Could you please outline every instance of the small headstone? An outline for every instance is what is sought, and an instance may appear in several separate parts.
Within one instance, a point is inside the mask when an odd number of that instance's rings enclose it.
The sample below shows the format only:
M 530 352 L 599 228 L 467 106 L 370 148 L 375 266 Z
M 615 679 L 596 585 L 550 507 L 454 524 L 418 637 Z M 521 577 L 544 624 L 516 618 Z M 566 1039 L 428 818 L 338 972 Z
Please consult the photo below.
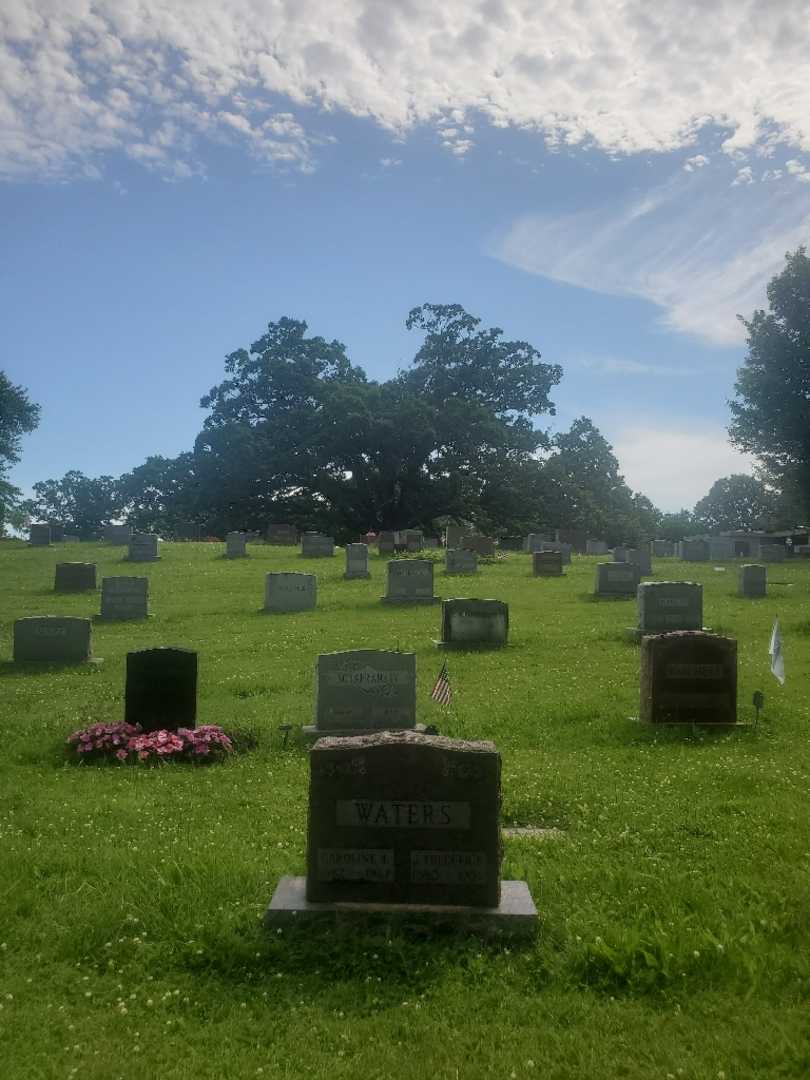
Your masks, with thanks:
M 316 660 L 316 685 L 315 728 L 304 730 L 307 735 L 364 733 L 370 730 L 397 729 L 413 729 L 416 722 L 416 654 L 381 650 L 352 650 L 321 655 Z
M 55 522 L 50 522 L 51 538 L 51 542 L 58 543 L 64 542 L 65 536 L 65 528 L 64 524 Z
M 634 563 L 597 563 L 596 572 L 595 594 L 599 596 L 626 597 L 635 597 L 640 580 L 639 568 Z
M 77 592 L 96 589 L 96 564 L 80 562 L 56 563 L 54 589 L 58 592 Z
M 370 577 L 370 573 L 368 567 L 368 546 L 362 543 L 346 544 L 346 566 L 344 576 L 346 580 L 359 579 L 366 579 Z
M 643 582 L 637 588 L 639 624 L 639 631 L 644 634 L 691 630 L 701 630 L 703 625 L 703 587 L 700 583 L 684 582 Z
M 131 724 L 140 724 L 145 732 L 162 729 L 175 730 L 180 727 L 194 728 L 196 723 L 197 656 L 193 650 L 169 647 L 158 647 L 128 653 L 126 658 L 125 721 Z
M 301 555 L 304 557 L 331 557 L 334 555 L 335 543 L 333 538 L 317 533 L 304 533 L 301 537 Z
M 50 545 L 52 541 L 51 527 L 47 524 L 34 524 L 29 527 L 29 542 L 31 546 L 37 547 Z
M 533 576 L 563 576 L 563 557 L 561 552 L 543 551 L 535 551 L 532 555 Z
M 695 539 L 697 540 L 685 540 L 681 542 L 680 552 L 682 561 L 709 561 L 709 546 L 707 541 Z
M 460 544 L 460 548 L 472 551 L 482 557 L 494 557 L 495 553 L 495 542 L 492 538 L 480 536 L 476 534 L 467 534 L 462 537 Z
M 709 555 L 709 559 L 713 561 L 733 560 L 736 556 L 736 550 L 734 540 L 730 538 L 720 537 L 713 537 L 708 540 Z
M 51 616 L 39 616 L 19 619 L 13 623 L 13 656 L 15 662 L 42 662 L 72 664 L 90 662 L 92 658 L 92 635 L 91 620 L 86 618 Z
M 663 540 L 652 540 L 650 543 L 650 549 L 652 556 L 656 558 L 665 557 L 671 557 L 674 553 L 674 545 L 671 541 Z
M 386 595 L 381 598 L 382 602 L 402 604 L 413 603 L 438 603 L 440 598 L 433 595 L 434 563 L 430 560 L 395 559 L 388 562 L 387 569 Z
M 609 550 L 608 544 L 605 541 L 593 539 L 586 540 L 586 555 L 596 555 L 600 556 L 608 554 Z
M 766 596 L 767 590 L 767 566 L 755 564 L 746 564 L 740 567 L 738 592 L 740 596 L 751 598 L 762 598 Z
M 378 549 L 378 554 L 393 554 L 395 550 L 395 536 L 394 532 L 388 531 L 384 531 L 379 534 L 377 541 Z
M 647 550 L 641 549 L 627 549 L 627 556 L 626 561 L 639 567 L 639 572 L 641 576 L 652 576 L 652 568 L 651 555 Z
M 314 610 L 317 605 L 317 579 L 315 575 L 296 572 L 273 572 L 265 574 L 265 597 L 264 610 L 268 612 L 292 612 Z
M 115 621 L 123 620 L 144 619 L 148 617 L 148 578 L 132 576 L 115 576 L 102 579 L 101 619 Z
M 152 534 L 134 534 L 129 541 L 127 561 L 138 562 L 156 561 L 160 558 L 159 551 L 159 536 Z
M 686 631 L 649 636 L 642 639 L 640 688 L 641 698 L 641 720 L 650 723 L 692 723 L 730 725 L 736 723 L 737 674 L 737 640 L 699 631 Z
M 618 546 L 613 549 L 613 561 L 619 563 L 627 562 L 627 548 L 623 546 Z
M 786 555 L 786 550 L 784 546 L 780 544 L 766 544 L 764 543 L 760 545 L 759 558 L 762 562 L 773 562 L 780 563 L 785 561 Z
M 105 542 L 115 545 L 128 545 L 133 535 L 132 527 L 128 525 L 116 524 L 105 526 L 103 530 L 103 538 Z
M 476 552 L 468 549 L 446 549 L 445 558 L 445 573 L 453 575 L 475 574 L 478 570 L 478 557 Z
M 299 542 L 299 535 L 298 530 L 294 525 L 287 523 L 272 523 L 267 526 L 266 537 L 268 543 L 273 545 L 282 546 L 297 546 Z
M 233 531 L 226 534 L 226 546 L 225 557 L 229 559 L 241 558 L 249 556 L 246 550 L 247 536 L 244 532 Z
M 496 646 L 506 645 L 508 639 L 509 619 L 509 605 L 496 599 L 446 599 L 442 603 L 442 645 L 447 646 L 485 645 Z

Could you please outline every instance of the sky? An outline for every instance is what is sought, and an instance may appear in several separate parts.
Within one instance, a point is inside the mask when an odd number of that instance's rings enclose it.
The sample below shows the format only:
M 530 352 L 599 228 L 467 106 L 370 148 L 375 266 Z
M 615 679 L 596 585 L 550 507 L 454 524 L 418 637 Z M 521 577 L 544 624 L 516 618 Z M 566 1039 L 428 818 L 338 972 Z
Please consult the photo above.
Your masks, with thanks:
M 0 306 L 4 347 L 0 368 L 43 408 L 40 426 L 23 440 L 23 458 L 10 477 L 21 488 L 76 468 L 91 476 L 126 472 L 154 453 L 173 455 L 191 447 L 205 416 L 198 399 L 224 377 L 224 356 L 258 339 L 268 323 L 285 315 L 306 320 L 310 333 L 341 341 L 371 378 L 385 379 L 409 364 L 421 342 L 404 327 L 408 311 L 421 303 L 456 303 L 564 367 L 553 416 L 537 417 L 536 426 L 559 430 L 588 415 L 612 444 L 627 482 L 665 511 L 692 506 L 721 475 L 751 471 L 754 462 L 729 446 L 726 429 L 736 370 L 745 359 L 745 328 L 737 318 L 767 305 L 766 287 L 789 251 L 810 240 L 810 27 L 805 0 L 666 2 L 591 0 L 163 0 L 4 0 L 0 8 Z

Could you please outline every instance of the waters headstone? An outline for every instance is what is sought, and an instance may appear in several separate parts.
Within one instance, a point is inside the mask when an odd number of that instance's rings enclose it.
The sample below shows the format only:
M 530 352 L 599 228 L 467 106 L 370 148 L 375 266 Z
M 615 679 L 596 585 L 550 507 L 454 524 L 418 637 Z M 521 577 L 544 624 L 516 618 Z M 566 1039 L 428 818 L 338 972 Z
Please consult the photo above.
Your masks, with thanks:
M 370 730 L 399 729 L 414 729 L 416 722 L 416 654 L 381 650 L 352 650 L 320 655 L 316 662 L 316 688 L 315 725 L 304 729 L 306 735 L 366 733 Z
M 145 732 L 162 729 L 175 730 L 180 727 L 194 728 L 196 721 L 197 652 L 168 646 L 129 652 L 126 657 L 125 722 L 132 724 L 140 724 Z
M 129 544 L 133 534 L 132 526 L 120 524 L 106 525 L 103 530 L 103 538 L 105 542 L 114 545 L 125 545 Z
M 703 587 L 700 583 L 684 582 L 643 582 L 637 587 L 639 631 L 644 634 L 668 632 L 682 630 L 701 630 L 703 625 Z
M 104 620 L 118 621 L 122 620 L 145 619 L 148 615 L 148 578 L 132 576 L 115 576 L 102 579 L 101 611 L 100 618 Z
M 699 631 L 686 631 L 644 637 L 641 644 L 640 707 L 642 721 L 650 723 L 691 723 L 732 725 L 736 722 L 737 676 L 737 640 Z
M 156 561 L 160 559 L 159 548 L 159 536 L 152 534 L 134 534 L 129 541 L 127 560 L 134 562 Z
M 246 549 L 247 537 L 244 532 L 233 531 L 226 534 L 226 546 L 225 557 L 230 559 L 249 557 Z
M 56 563 L 54 589 L 59 592 L 77 592 L 96 589 L 96 564 L 80 562 Z
M 13 624 L 13 656 L 15 662 L 41 662 L 70 664 L 91 662 L 92 658 L 92 629 L 90 619 L 76 617 L 38 616 L 18 619 Z
M 395 559 L 388 562 L 387 567 L 386 595 L 381 598 L 382 602 L 395 604 L 438 603 L 440 598 L 433 595 L 434 563 L 430 560 Z
M 267 526 L 266 537 L 268 543 L 273 545 L 282 546 L 297 546 L 299 542 L 299 535 L 298 530 L 294 525 L 287 523 L 272 523 Z
M 597 564 L 596 571 L 595 594 L 599 596 L 622 597 L 635 597 L 640 580 L 639 566 L 629 563 L 613 563 Z
M 440 644 L 447 646 L 484 645 L 495 646 L 505 645 L 508 639 L 509 619 L 509 605 L 496 599 L 447 599 L 442 601 L 442 639 Z
M 476 552 L 472 550 L 458 548 L 460 549 L 446 549 L 445 558 L 445 574 L 456 575 L 475 574 L 478 570 L 478 557 Z
M 272 572 L 265 575 L 265 597 L 264 610 L 268 612 L 292 612 L 314 610 L 317 605 L 317 579 L 315 575 L 296 572 Z
M 740 567 L 739 576 L 739 595 L 749 598 L 762 598 L 766 596 L 767 590 L 767 566 L 755 564 L 746 564 Z
M 344 574 L 344 578 L 348 580 L 357 579 L 366 579 L 370 577 L 370 572 L 368 568 L 368 545 L 361 543 L 355 543 L 346 545 L 346 566 Z
M 532 553 L 533 576 L 563 576 L 563 557 L 561 552 L 543 551 L 536 551 Z
M 34 524 L 29 527 L 29 542 L 31 546 L 37 547 L 50 545 L 52 541 L 51 527 L 47 524 Z
M 301 537 L 301 555 L 304 557 L 334 557 L 335 543 L 333 538 L 317 533 L 304 533 Z

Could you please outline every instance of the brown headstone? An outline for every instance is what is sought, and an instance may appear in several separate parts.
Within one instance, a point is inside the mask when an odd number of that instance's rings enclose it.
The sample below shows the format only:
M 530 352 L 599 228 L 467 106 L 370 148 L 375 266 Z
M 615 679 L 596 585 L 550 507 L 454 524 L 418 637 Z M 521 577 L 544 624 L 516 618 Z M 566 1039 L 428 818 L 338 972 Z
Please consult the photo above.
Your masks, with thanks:
M 649 636 L 641 639 L 640 714 L 642 721 L 650 723 L 688 723 L 731 725 L 736 723 L 737 679 L 737 640 L 700 631 L 684 631 Z

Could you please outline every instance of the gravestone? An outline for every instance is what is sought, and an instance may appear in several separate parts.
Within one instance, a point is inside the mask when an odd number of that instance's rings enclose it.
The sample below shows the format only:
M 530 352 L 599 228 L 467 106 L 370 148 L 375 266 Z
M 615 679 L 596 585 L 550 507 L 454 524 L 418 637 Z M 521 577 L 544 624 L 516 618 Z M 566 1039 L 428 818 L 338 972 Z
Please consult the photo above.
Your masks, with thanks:
M 524 541 L 522 537 L 514 535 L 500 537 L 498 544 L 499 548 L 503 551 L 516 552 L 520 552 L 524 550 Z
M 509 624 L 509 605 L 496 599 L 447 599 L 442 601 L 442 641 L 437 643 L 443 646 L 457 646 L 478 645 L 501 646 L 507 644 Z
M 423 546 L 423 536 L 421 532 L 416 530 L 404 530 L 401 535 L 401 541 L 408 553 L 417 553 L 421 551 Z
M 268 543 L 272 545 L 283 546 L 297 546 L 299 542 L 299 535 L 298 530 L 294 525 L 287 523 L 272 523 L 267 526 L 266 537 Z
M 596 555 L 600 556 L 608 554 L 609 550 L 608 544 L 605 541 L 593 539 L 586 540 L 586 555 Z
M 547 553 L 555 553 L 560 554 L 562 565 L 570 565 L 572 549 L 571 545 L 555 541 L 543 541 L 540 546 L 539 551 Z
M 709 547 L 708 542 L 701 540 L 685 540 L 681 542 L 681 559 L 685 561 L 709 561 Z
M 145 619 L 148 615 L 148 578 L 132 576 L 115 576 L 102 578 L 101 610 L 100 619 L 115 621 Z
M 395 559 L 388 562 L 387 567 L 386 595 L 381 598 L 382 603 L 400 604 L 437 603 L 441 599 L 433 594 L 434 563 L 430 560 Z
M 736 723 L 737 676 L 737 640 L 699 631 L 684 631 L 644 637 L 641 644 L 640 713 L 642 721 L 649 723 L 691 723 L 732 725 Z
M 786 550 L 784 546 L 779 544 L 766 544 L 764 543 L 760 545 L 758 558 L 763 562 L 773 562 L 780 563 L 785 561 L 786 555 Z
M 530 554 L 538 551 L 542 551 L 544 543 L 549 542 L 549 538 L 545 534 L 531 533 L 526 537 L 525 550 Z
M 618 546 L 613 549 L 613 561 L 619 563 L 627 562 L 627 548 L 623 546 Z
M 767 566 L 755 564 L 746 564 L 740 567 L 738 593 L 742 596 L 749 598 L 764 598 L 767 593 Z
M 427 550 L 438 550 L 441 546 L 439 539 L 435 537 L 423 537 L 423 548 Z
M 315 725 L 303 728 L 306 737 L 318 737 L 323 734 L 347 735 L 364 734 L 371 730 L 414 729 L 416 722 L 416 654 L 381 650 L 351 650 L 320 655 L 315 663 L 316 684 Z
M 368 568 L 368 545 L 361 543 L 355 543 L 346 545 L 346 568 L 343 576 L 345 580 L 360 579 L 366 579 L 370 577 L 370 572 Z
M 597 563 L 596 572 L 595 595 L 611 597 L 635 597 L 640 580 L 639 569 L 637 565 L 629 563 Z
M 171 647 L 158 647 L 128 653 L 126 658 L 125 721 L 131 724 L 140 724 L 144 731 L 175 730 L 180 727 L 193 728 L 196 722 L 197 653 L 187 649 Z
M 51 541 L 55 543 L 60 543 L 64 541 L 65 535 L 65 528 L 64 524 L 56 522 L 50 522 L 49 525 L 51 532 Z
M 451 575 L 456 575 L 475 574 L 478 570 L 478 557 L 476 552 L 468 549 L 447 549 L 445 555 L 445 573 Z
M 103 538 L 105 542 L 115 545 L 125 545 L 129 544 L 133 534 L 132 526 L 120 524 L 106 525 L 103 530 Z
M 652 575 L 652 567 L 651 556 L 648 551 L 641 549 L 627 549 L 627 556 L 626 561 L 639 567 L 639 572 L 641 576 L 648 576 Z
M 136 534 L 130 538 L 128 549 L 128 561 L 139 562 L 156 561 L 160 559 L 159 548 L 159 536 L 152 534 Z
M 29 527 L 29 542 L 31 546 L 37 547 L 50 545 L 52 541 L 51 528 L 48 524 L 34 524 Z
M 77 592 L 96 589 L 96 564 L 80 562 L 56 563 L 54 590 L 60 592 Z
M 273 572 L 265 574 L 265 594 L 264 611 L 269 612 L 292 612 L 314 610 L 317 604 L 317 579 L 315 575 L 296 572 Z
M 733 560 L 736 556 L 736 550 L 734 540 L 730 538 L 722 537 L 713 537 L 708 540 L 709 555 L 710 560 L 714 561 Z
M 86 618 L 53 616 L 39 616 L 17 619 L 13 626 L 13 657 L 15 662 L 39 662 L 73 664 L 93 662 L 91 620 Z
M 662 557 L 671 557 L 674 553 L 674 545 L 671 541 L 663 540 L 652 540 L 650 543 L 650 549 L 652 556 L 657 558 Z
M 644 634 L 691 630 L 701 630 L 703 626 L 703 587 L 700 583 L 684 582 L 644 582 L 639 584 L 637 591 L 638 605 L 638 632 Z
M 532 555 L 533 576 L 563 576 L 563 557 L 561 552 L 541 551 L 535 551 Z
M 317 533 L 306 532 L 301 537 L 301 555 L 308 558 L 325 557 L 334 557 L 335 543 L 333 538 Z
M 394 532 L 388 531 L 384 531 L 379 534 L 377 541 L 378 554 L 393 554 L 395 550 L 395 536 Z
M 470 532 L 469 527 L 458 525 L 447 525 L 445 531 L 445 548 L 459 549 L 462 538 Z
M 63 538 L 65 543 L 77 543 L 81 542 L 81 537 L 76 534 L 65 534 Z
M 475 552 L 478 555 L 484 557 L 494 557 L 495 553 L 495 543 L 492 538 L 480 536 L 476 534 L 465 534 L 462 538 L 460 544 L 460 548 Z
M 246 549 L 247 537 L 244 532 L 233 531 L 226 534 L 226 545 L 225 558 L 230 559 L 249 557 Z

